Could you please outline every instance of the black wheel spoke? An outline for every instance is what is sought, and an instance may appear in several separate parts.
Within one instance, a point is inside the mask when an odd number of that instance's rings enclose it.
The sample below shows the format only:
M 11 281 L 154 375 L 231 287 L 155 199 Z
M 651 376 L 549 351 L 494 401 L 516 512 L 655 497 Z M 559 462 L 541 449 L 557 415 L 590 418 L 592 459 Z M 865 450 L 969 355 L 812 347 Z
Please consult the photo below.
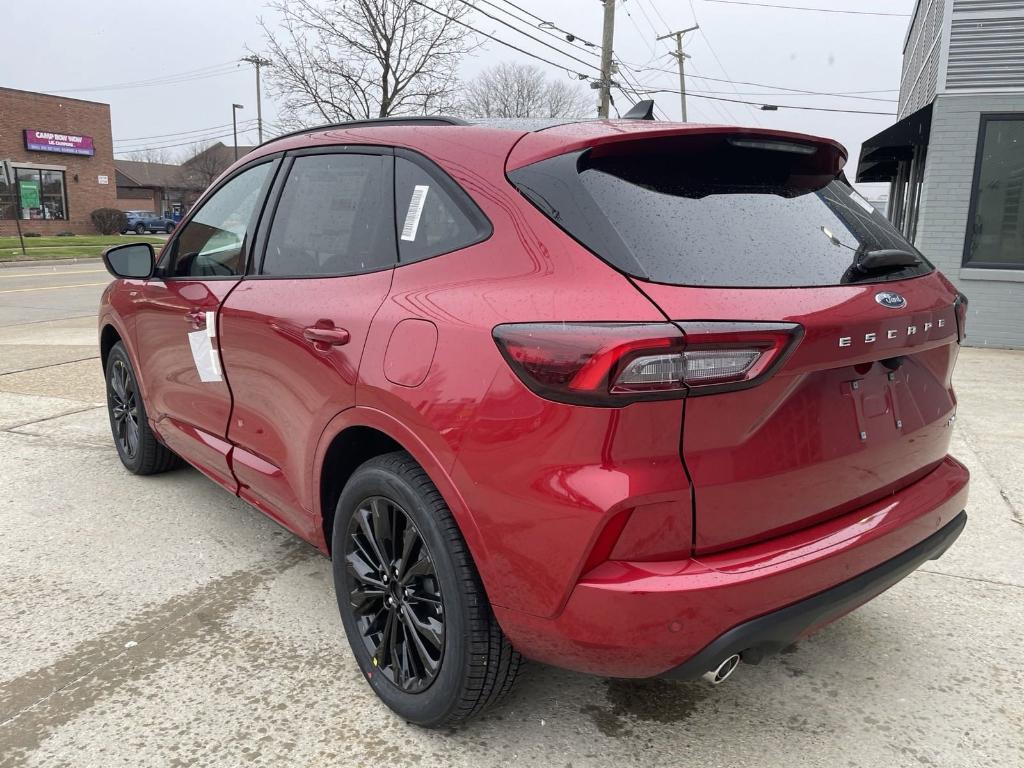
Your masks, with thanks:
M 440 622 L 421 622 L 408 607 L 404 605 L 402 613 L 402 618 L 407 640 L 410 640 L 420 664 L 425 672 L 432 674 L 439 668 L 442 638 Z
M 439 672 L 444 651 L 445 631 L 443 601 L 435 568 L 425 543 L 414 522 L 400 506 L 389 499 L 379 496 L 366 499 L 358 506 L 350 522 L 344 555 L 349 601 L 363 643 L 375 667 L 401 690 L 414 693 L 422 691 L 432 683 Z
M 117 359 L 112 366 L 108 383 L 108 403 L 115 439 L 122 454 L 129 458 L 133 458 L 138 454 L 141 438 L 141 429 L 134 385 L 129 368 L 123 360 Z
M 134 420 L 129 417 L 126 420 L 126 441 L 129 454 L 134 455 L 137 449 L 139 440 L 138 425 Z
M 376 536 L 371 520 L 372 512 L 369 508 L 361 507 L 356 513 L 361 531 L 365 539 L 372 551 L 377 564 L 382 568 L 386 568 L 389 562 L 384 553 Z
M 385 563 L 389 563 L 394 560 L 393 533 L 393 511 L 392 506 L 379 497 L 371 500 L 370 504 L 371 516 L 371 522 L 377 545 Z

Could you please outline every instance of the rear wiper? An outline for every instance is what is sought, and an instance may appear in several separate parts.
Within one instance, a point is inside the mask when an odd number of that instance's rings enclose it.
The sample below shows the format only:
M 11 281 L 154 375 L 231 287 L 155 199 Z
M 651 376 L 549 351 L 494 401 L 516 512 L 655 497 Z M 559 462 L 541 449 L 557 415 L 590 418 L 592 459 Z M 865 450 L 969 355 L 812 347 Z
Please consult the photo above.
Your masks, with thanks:
M 887 269 L 900 267 L 915 266 L 919 264 L 921 260 L 913 253 L 900 249 L 879 249 L 868 251 L 857 250 L 853 266 L 857 271 L 865 273 L 881 269 Z

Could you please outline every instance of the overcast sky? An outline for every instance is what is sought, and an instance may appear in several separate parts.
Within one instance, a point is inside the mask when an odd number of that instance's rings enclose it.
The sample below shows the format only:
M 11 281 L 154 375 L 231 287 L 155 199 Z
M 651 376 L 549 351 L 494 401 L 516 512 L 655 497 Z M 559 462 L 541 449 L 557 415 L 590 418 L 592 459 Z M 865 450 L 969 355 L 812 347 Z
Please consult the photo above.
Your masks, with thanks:
M 862 142 L 895 120 L 889 116 L 782 109 L 775 112 L 697 97 L 698 93 L 770 103 L 895 113 L 903 40 L 915 0 L 750 0 L 759 2 L 902 14 L 906 16 L 875 16 L 799 11 L 696 0 L 623 0 L 616 9 L 615 56 L 639 70 L 634 78 L 646 86 L 679 89 L 674 59 L 668 55 L 670 41 L 654 42 L 655 35 L 699 23 L 702 31 L 686 35 L 690 121 L 758 125 L 837 137 L 850 150 L 852 172 Z M 110 103 L 116 152 L 147 146 L 188 144 L 192 138 L 221 137 L 230 144 L 231 103 L 243 103 L 239 118 L 248 129 L 256 115 L 254 76 L 250 65 L 236 63 L 247 49 L 263 50 L 263 35 L 257 20 L 261 14 L 271 19 L 262 3 L 243 0 L 181 0 L 169 5 L 92 0 L 87 4 L 66 0 L 51 0 L 43 6 L 29 3 L 5 3 L 4 27 L 19 33 L 5 35 L 0 51 L 0 86 L 55 93 Z M 589 41 L 601 41 L 602 5 L 596 0 L 515 0 L 516 4 Z M 478 54 L 464 61 L 461 74 L 467 78 L 490 64 L 509 59 L 530 59 L 489 41 Z M 861 95 L 891 100 L 883 101 L 783 93 L 778 90 L 704 80 L 700 76 L 825 92 L 888 91 Z M 549 58 L 558 55 L 479 14 L 474 23 L 478 28 Z M 661 110 L 674 120 L 680 117 L 679 95 L 662 93 L 655 98 Z M 159 86 L 126 87 L 122 84 L 173 76 L 188 73 Z M 276 114 L 272 98 L 264 97 L 264 118 L 272 127 Z M 238 141 L 255 142 L 255 129 L 245 131 Z M 566 73 L 544 65 L 555 77 L 567 77 Z M 878 185 L 868 185 L 865 191 L 882 191 Z

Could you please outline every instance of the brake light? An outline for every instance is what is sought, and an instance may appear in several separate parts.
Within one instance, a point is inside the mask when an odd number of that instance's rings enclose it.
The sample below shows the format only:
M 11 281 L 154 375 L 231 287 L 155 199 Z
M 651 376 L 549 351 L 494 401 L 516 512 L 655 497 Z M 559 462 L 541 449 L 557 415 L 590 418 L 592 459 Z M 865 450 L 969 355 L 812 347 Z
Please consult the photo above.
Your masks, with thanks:
M 755 386 L 777 368 L 802 332 L 799 325 L 780 323 L 684 323 L 560 323 L 508 324 L 497 326 L 492 333 L 501 351 L 518 377 L 533 391 L 552 400 L 591 405 L 619 406 L 638 401 L 678 398 Z
M 963 342 L 966 336 L 966 329 L 967 311 L 969 302 L 967 296 L 961 292 L 958 292 L 954 304 L 957 325 L 958 337 L 958 342 Z

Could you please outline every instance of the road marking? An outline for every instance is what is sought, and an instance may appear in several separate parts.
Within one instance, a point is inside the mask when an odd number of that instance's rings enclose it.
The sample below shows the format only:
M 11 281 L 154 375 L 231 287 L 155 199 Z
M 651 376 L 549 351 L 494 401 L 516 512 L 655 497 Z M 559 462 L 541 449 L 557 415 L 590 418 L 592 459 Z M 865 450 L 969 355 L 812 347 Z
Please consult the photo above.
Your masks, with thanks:
M 103 269 L 71 269 L 65 272 L 46 272 L 41 270 L 37 272 L 20 272 L 17 274 L 5 274 L 0 270 L 0 280 L 7 278 L 39 278 L 51 274 L 98 274 L 107 270 Z
M 27 292 L 53 290 L 93 286 L 103 286 L 108 284 L 108 282 L 101 282 L 78 284 L 55 286 L 49 286 L 34 288 L 25 288 L 0 290 L 0 294 L 4 294 L 18 292 Z

